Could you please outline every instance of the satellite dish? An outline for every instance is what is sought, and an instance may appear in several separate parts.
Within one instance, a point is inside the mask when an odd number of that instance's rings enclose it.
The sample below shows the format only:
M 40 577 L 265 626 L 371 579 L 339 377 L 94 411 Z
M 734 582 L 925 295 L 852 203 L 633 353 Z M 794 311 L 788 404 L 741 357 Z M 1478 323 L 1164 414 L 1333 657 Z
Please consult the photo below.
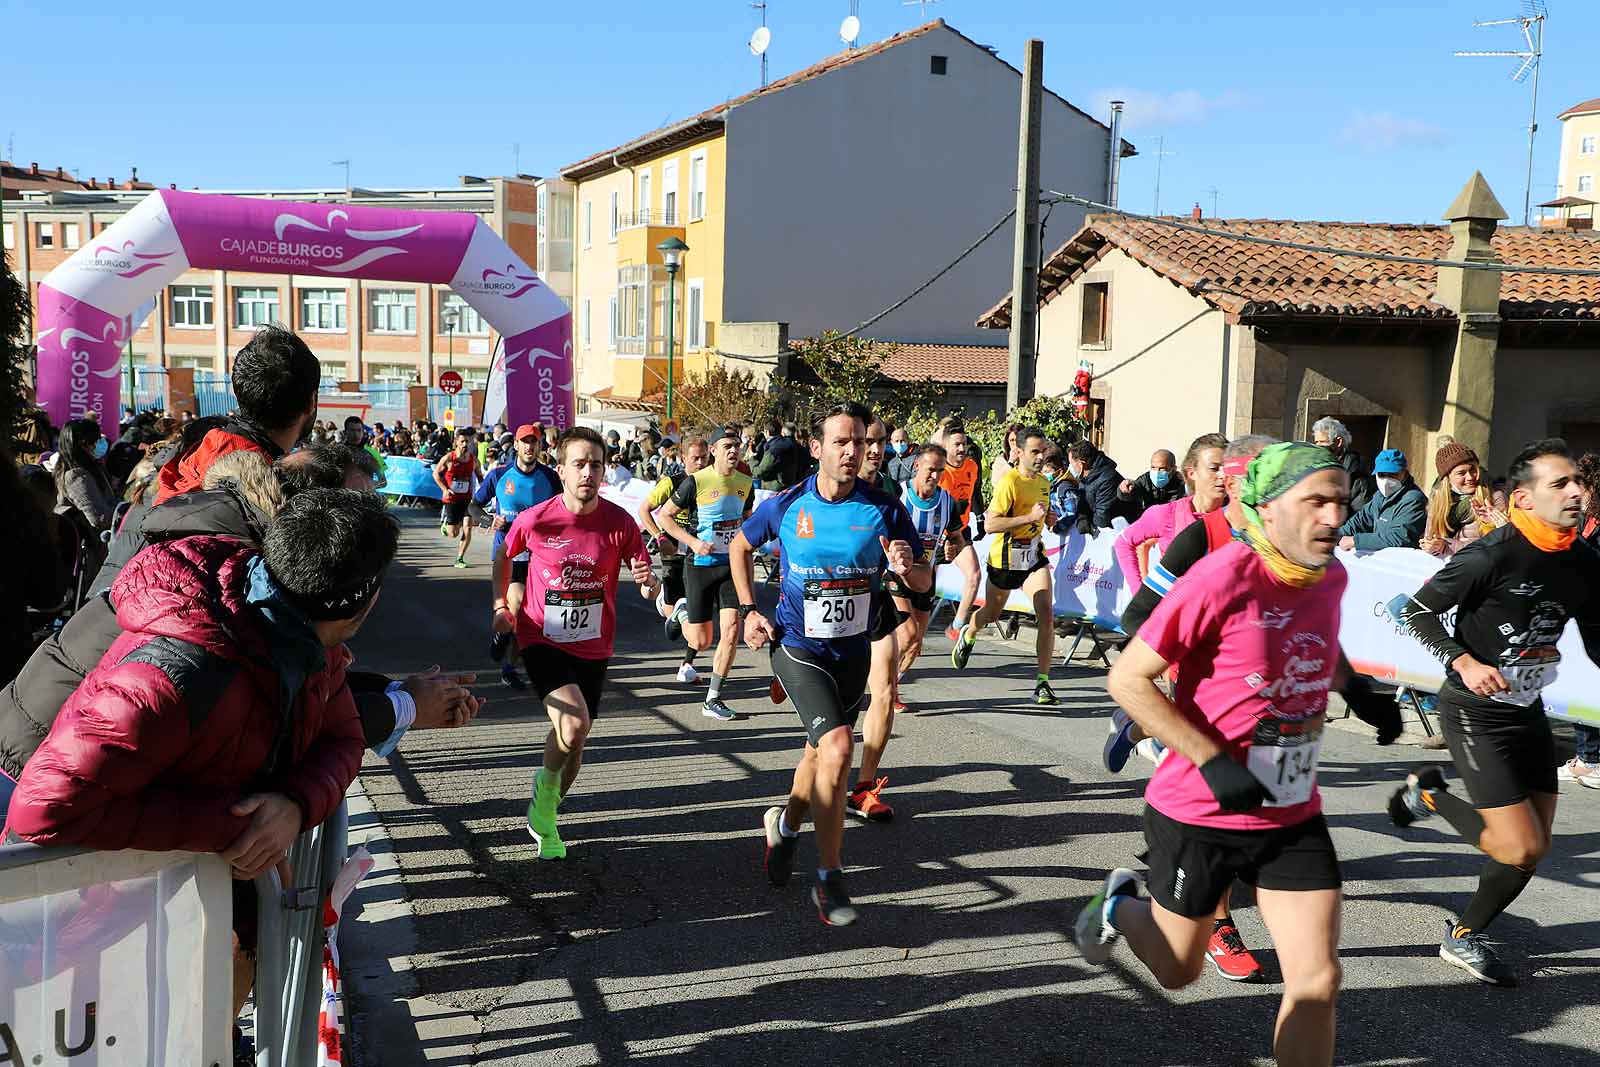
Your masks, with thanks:
M 845 18 L 841 24 L 839 34 L 842 41 L 847 44 L 853 44 L 858 38 L 860 31 L 860 19 L 853 14 Z
M 761 56 L 769 47 L 772 35 L 768 27 L 763 26 L 756 29 L 749 41 L 749 48 L 753 55 Z

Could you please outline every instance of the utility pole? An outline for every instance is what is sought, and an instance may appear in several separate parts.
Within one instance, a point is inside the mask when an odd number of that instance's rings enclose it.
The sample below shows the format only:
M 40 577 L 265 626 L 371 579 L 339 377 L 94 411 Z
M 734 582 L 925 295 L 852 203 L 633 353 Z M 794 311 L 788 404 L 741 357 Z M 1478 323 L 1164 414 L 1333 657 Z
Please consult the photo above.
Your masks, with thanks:
M 1007 406 L 1009 410 L 1034 397 L 1037 351 L 1039 212 L 1043 40 L 1030 39 L 1026 42 L 1021 94 L 1013 260 L 1012 315 L 1008 355 Z

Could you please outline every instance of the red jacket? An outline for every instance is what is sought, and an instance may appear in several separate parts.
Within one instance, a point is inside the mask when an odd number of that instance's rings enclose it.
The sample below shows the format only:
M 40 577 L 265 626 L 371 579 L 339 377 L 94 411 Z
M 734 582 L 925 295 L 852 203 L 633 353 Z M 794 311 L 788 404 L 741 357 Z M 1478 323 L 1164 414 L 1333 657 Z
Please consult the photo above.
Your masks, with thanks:
M 197 536 L 151 546 L 125 565 L 112 592 L 122 633 L 64 706 L 43 743 L 27 763 L 9 808 L 7 828 L 23 840 L 52 845 L 80 844 L 99 849 L 222 851 L 246 828 L 250 819 L 230 814 L 230 806 L 254 791 L 281 791 L 302 807 L 306 829 L 321 822 L 336 808 L 356 775 L 366 741 L 345 676 L 348 651 L 321 649 L 301 622 L 297 631 L 277 626 L 251 599 L 251 565 L 258 551 L 228 537 Z
M 209 429 L 197 443 L 185 447 L 162 467 L 158 475 L 158 491 L 155 503 L 159 505 L 174 495 L 203 490 L 205 473 L 217 459 L 233 451 L 248 450 L 259 452 L 271 463 L 282 452 L 251 432 L 249 428 L 231 420 Z

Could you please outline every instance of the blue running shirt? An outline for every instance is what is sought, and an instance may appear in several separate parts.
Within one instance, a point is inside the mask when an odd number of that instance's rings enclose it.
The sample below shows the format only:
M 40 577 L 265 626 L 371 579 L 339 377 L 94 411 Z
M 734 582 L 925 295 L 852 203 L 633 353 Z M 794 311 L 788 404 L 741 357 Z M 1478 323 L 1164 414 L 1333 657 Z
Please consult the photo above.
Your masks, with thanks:
M 889 495 L 860 481 L 845 499 L 832 503 L 818 495 L 814 474 L 799 485 L 760 504 L 741 529 L 749 544 L 760 545 L 775 538 L 780 544 L 780 596 L 775 620 L 782 644 L 827 659 L 867 658 L 870 654 L 870 629 L 886 561 L 879 538 L 909 542 L 918 561 L 923 558 L 922 541 L 903 505 Z
M 495 468 L 485 476 L 473 498 L 480 507 L 487 507 L 492 499 L 495 506 L 495 513 L 505 519 L 506 527 L 495 532 L 493 542 L 493 554 L 497 556 L 511 524 L 520 513 L 562 493 L 562 486 L 554 469 L 540 462 L 530 474 L 519 469 L 514 459 Z

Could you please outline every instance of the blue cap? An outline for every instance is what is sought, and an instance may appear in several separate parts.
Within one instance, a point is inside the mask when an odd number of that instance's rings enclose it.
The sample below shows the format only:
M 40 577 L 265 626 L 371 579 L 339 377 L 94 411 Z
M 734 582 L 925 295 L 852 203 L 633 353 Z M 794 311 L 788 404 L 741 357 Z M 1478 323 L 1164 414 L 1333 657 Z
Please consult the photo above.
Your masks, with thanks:
M 1398 449 L 1387 449 L 1378 453 L 1375 459 L 1373 468 L 1374 474 L 1398 474 L 1407 468 L 1405 453 Z

